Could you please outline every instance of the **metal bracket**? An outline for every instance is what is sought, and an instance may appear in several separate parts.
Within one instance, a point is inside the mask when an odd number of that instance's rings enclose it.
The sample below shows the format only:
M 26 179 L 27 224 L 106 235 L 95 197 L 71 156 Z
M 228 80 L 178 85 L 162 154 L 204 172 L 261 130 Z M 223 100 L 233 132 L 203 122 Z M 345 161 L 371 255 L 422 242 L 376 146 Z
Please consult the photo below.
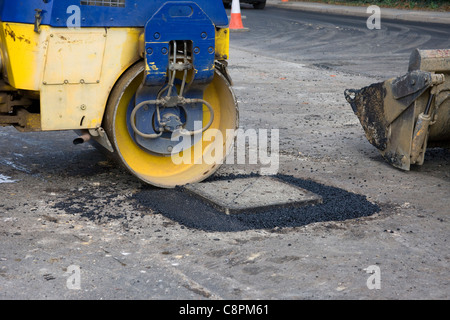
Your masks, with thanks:
M 145 85 L 150 86 L 156 85 L 163 86 L 167 78 L 167 72 L 169 65 L 169 43 L 172 41 L 192 41 L 192 48 L 194 56 L 194 66 L 196 70 L 194 82 L 210 83 L 214 75 L 215 47 L 215 28 L 213 22 L 195 2 L 189 1 L 181 1 L 179 2 L 168 2 L 161 7 L 146 24 L 145 29 L 145 58 L 146 64 Z
M 214 78 L 215 70 L 215 25 L 196 2 L 190 1 L 166 2 L 148 21 L 145 27 L 144 42 L 145 71 L 143 83 L 136 94 L 133 111 L 128 117 L 132 124 L 135 118 L 135 141 L 142 147 L 152 152 L 169 155 L 174 142 L 170 138 L 170 128 L 183 127 L 188 133 L 196 133 L 195 122 L 203 120 L 203 104 L 210 108 L 210 119 L 213 119 L 213 112 L 208 103 L 203 100 L 204 91 Z M 176 81 L 181 81 L 180 89 L 176 89 Z M 183 79 L 176 79 L 176 72 L 182 75 Z M 180 111 L 180 115 L 175 115 L 176 108 Z M 164 121 L 165 112 L 169 120 Z M 183 126 L 181 118 L 185 118 Z M 210 123 L 201 130 L 209 127 Z
M 114 150 L 111 143 L 108 138 L 106 133 L 102 127 L 98 127 L 100 128 L 93 129 L 89 129 L 89 133 L 95 141 L 111 152 L 114 152 Z
M 34 32 L 39 33 L 40 33 L 40 27 L 42 20 L 42 14 L 43 10 L 41 9 L 35 9 L 36 13 L 35 15 Z

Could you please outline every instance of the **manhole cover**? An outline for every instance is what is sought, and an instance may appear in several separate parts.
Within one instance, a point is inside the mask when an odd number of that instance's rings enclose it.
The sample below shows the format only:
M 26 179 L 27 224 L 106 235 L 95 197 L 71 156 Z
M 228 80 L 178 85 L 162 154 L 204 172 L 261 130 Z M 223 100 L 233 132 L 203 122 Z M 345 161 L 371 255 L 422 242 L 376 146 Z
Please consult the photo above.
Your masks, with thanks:
M 276 207 L 301 206 L 322 203 L 322 198 L 318 195 L 306 190 L 271 177 L 265 176 L 261 177 L 241 178 L 229 180 L 221 180 L 188 185 L 184 187 L 187 190 L 207 201 L 214 205 L 218 209 L 228 214 L 236 213 L 240 213 L 244 211 L 260 211 Z

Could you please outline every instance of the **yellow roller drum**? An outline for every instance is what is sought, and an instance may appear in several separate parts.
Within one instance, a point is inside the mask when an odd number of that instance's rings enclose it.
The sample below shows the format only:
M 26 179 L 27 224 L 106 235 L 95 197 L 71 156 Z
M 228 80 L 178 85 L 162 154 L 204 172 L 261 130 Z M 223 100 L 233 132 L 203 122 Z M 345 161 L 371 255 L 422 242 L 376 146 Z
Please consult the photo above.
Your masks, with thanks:
M 179 164 L 174 161 L 172 156 L 153 153 L 140 147 L 135 141 L 130 133 L 129 126 L 127 122 L 127 112 L 136 92 L 142 83 L 145 66 L 143 60 L 127 70 L 116 84 L 110 96 L 107 106 L 103 126 L 115 150 L 115 159 L 142 181 L 158 187 L 169 188 L 201 181 L 212 175 L 220 166 L 233 145 L 234 139 L 227 138 L 227 129 L 236 129 L 238 125 L 238 114 L 236 100 L 227 78 L 216 69 L 214 80 L 206 89 L 204 95 L 204 100 L 209 102 L 214 112 L 214 120 L 209 129 L 203 133 L 203 137 L 208 136 L 208 138 L 198 142 L 184 152 L 191 155 L 191 159 Z M 214 163 L 202 159 L 205 154 L 211 153 L 212 142 L 216 140 L 211 139 L 211 134 L 223 136 L 223 151 L 218 153 L 224 155 Z M 204 104 L 203 123 L 208 122 L 210 115 L 208 108 Z

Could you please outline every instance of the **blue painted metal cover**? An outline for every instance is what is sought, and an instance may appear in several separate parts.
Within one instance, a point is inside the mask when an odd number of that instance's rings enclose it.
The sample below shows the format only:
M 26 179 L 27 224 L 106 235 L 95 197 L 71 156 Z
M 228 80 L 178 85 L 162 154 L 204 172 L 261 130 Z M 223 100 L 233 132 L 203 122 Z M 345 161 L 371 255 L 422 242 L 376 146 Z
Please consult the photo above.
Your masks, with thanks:
M 73 6 L 79 7 L 81 15 L 81 27 L 144 27 L 146 23 L 161 6 L 167 2 L 179 2 L 184 0 L 174 0 L 170 1 L 158 0 L 0 0 L 0 20 L 6 22 L 12 22 L 34 24 L 35 20 L 36 9 L 42 10 L 42 19 L 41 24 L 56 27 L 68 27 L 67 22 L 74 12 L 68 7 Z M 216 26 L 224 27 L 228 25 L 228 18 L 224 8 L 222 0 L 192 0 L 206 13 Z

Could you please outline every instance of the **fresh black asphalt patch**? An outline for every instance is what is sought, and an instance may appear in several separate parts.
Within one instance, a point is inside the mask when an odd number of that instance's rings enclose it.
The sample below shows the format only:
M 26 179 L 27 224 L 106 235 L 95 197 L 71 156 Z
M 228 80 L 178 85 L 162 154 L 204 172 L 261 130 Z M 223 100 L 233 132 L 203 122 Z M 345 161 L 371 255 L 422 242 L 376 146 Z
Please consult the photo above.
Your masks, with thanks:
M 187 192 L 183 188 L 169 189 L 161 189 L 145 186 L 133 196 L 142 211 L 148 208 L 186 227 L 211 232 L 225 232 L 242 231 L 256 229 L 267 229 L 302 226 L 317 222 L 340 221 L 369 216 L 380 211 L 380 207 L 376 204 L 369 202 L 365 196 L 349 192 L 339 188 L 324 185 L 310 180 L 306 180 L 280 174 L 273 177 L 282 181 L 307 190 L 321 196 L 323 200 L 322 204 L 300 207 L 270 209 L 256 213 L 252 212 L 244 212 L 231 215 L 227 215 Z M 216 176 L 208 180 L 226 179 L 232 183 L 232 179 L 259 176 L 255 174 L 249 175 L 236 175 Z
M 266 175 L 260 177 L 255 177 L 239 178 L 231 180 L 217 180 L 191 184 L 184 186 L 184 190 L 189 192 L 203 200 L 208 202 L 219 210 L 227 214 L 244 213 L 250 214 L 252 212 L 266 211 L 270 209 L 274 210 L 283 207 L 298 207 L 321 203 L 322 201 L 321 197 L 306 190 Z

